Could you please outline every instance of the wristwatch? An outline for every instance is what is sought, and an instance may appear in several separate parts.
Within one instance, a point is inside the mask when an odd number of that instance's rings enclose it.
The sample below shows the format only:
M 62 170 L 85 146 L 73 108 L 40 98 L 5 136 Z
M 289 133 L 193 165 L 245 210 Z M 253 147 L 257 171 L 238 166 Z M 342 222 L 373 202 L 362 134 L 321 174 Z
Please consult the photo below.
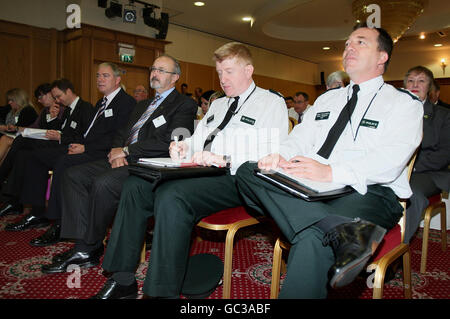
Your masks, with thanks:
M 123 153 L 124 151 L 125 156 L 129 156 L 129 153 L 128 146 L 126 146 L 122 148 Z

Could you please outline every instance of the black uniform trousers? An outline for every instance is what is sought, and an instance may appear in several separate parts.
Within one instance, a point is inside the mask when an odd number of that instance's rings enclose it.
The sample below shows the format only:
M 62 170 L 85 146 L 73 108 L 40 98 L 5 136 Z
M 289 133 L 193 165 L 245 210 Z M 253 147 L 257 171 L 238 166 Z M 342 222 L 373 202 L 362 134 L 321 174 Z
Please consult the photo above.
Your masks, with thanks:
M 126 181 L 123 188 L 119 206 L 110 237 L 102 266 L 106 270 L 112 272 L 134 272 L 138 264 L 142 244 L 145 236 L 148 217 L 155 216 L 155 221 L 151 255 L 143 290 L 146 295 L 165 297 L 180 295 L 190 250 L 192 228 L 203 218 L 224 209 L 243 205 L 238 193 L 235 182 L 235 176 L 225 174 L 225 176 L 175 180 L 166 182 L 158 186 L 153 193 L 152 184 L 138 177 L 130 176 Z
M 65 170 L 62 183 L 62 196 L 61 205 L 62 209 L 61 232 L 61 237 L 81 240 L 88 244 L 97 244 L 103 240 L 106 234 L 108 226 L 111 224 L 118 205 L 123 183 L 129 175 L 127 166 L 118 167 L 113 169 L 107 160 L 98 160 L 85 164 L 75 166 Z
M 261 214 L 271 216 L 287 239 L 292 245 L 289 253 L 286 277 L 279 298 L 323 298 L 327 296 L 328 271 L 335 261 L 332 249 L 328 246 L 322 246 L 323 231 L 314 225 L 327 216 L 336 215 L 352 218 L 358 217 L 362 219 L 379 225 L 387 229 L 394 227 L 402 215 L 402 208 L 393 192 L 390 188 L 374 185 L 368 187 L 368 192 L 364 195 L 354 192 L 339 198 L 326 201 L 308 202 L 294 196 L 256 177 L 253 172 L 257 164 L 252 164 L 247 162 L 240 166 L 237 172 L 236 177 L 238 188 L 246 203 Z

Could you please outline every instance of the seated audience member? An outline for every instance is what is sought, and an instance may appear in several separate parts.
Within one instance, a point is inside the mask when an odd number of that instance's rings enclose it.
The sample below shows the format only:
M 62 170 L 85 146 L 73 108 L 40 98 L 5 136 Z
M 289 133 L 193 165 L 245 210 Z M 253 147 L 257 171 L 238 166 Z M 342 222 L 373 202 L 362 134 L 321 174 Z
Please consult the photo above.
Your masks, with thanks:
M 421 140 L 423 111 L 419 101 L 410 94 L 403 92 L 384 82 L 382 75 L 390 58 L 394 41 L 384 29 L 357 26 L 346 42 L 343 58 L 343 65 L 351 80 L 350 86 L 327 91 L 317 98 L 313 107 L 305 115 L 302 125 L 296 126 L 281 146 L 279 152 L 260 159 L 258 163 L 245 163 L 238 170 L 236 179 L 240 193 L 248 205 L 260 213 L 272 217 L 291 246 L 288 259 L 287 272 L 279 298 L 327 298 L 328 287 L 341 287 L 351 282 L 363 269 L 387 230 L 395 226 L 403 214 L 397 197 L 406 198 L 412 194 L 407 179 L 407 164 Z M 293 176 L 320 182 L 331 182 L 352 187 L 354 192 L 329 200 L 308 202 L 256 177 L 253 170 L 258 167 L 264 169 L 281 168 Z M 363 118 L 378 125 L 364 125 Z
M 38 86 L 35 91 L 34 94 L 38 101 L 43 107 L 38 117 L 35 122 L 28 127 L 34 128 L 47 129 L 59 130 L 63 124 L 62 119 L 64 113 L 65 107 L 58 104 L 52 95 L 51 90 L 51 83 L 45 83 Z
M 152 99 L 139 102 L 134 109 L 125 127 L 115 135 L 112 146 L 107 158 L 67 169 L 62 182 L 61 209 L 61 238 L 75 239 L 75 247 L 70 250 L 54 257 L 51 264 L 42 266 L 42 273 L 54 273 L 65 272 L 69 265 L 74 264 L 84 267 L 89 267 L 97 265 L 103 253 L 103 240 L 116 212 L 118 203 L 121 195 L 122 185 L 129 175 L 128 166 L 129 162 L 136 162 L 139 158 L 152 157 L 165 157 L 169 155 L 168 149 L 172 134 L 175 129 L 184 128 L 192 134 L 197 107 L 194 100 L 176 91 L 175 84 L 179 78 L 181 72 L 179 64 L 174 58 L 167 55 L 162 55 L 155 60 L 151 68 L 150 79 L 151 88 L 156 89 L 156 96 Z
M 201 97 L 203 94 L 203 89 L 200 87 L 196 87 L 194 91 L 194 93 L 193 97 L 197 103 L 198 106 L 200 106 L 201 102 Z
M 286 105 L 288 109 L 288 110 L 294 107 L 294 103 L 295 103 L 293 98 L 290 96 L 284 98 L 285 100 Z
M 450 165 L 450 111 L 438 104 L 434 104 L 427 98 L 430 87 L 434 79 L 432 72 L 424 66 L 417 66 L 410 69 L 406 74 L 404 80 L 404 87 L 418 96 L 423 105 L 424 114 L 423 123 L 423 139 L 416 160 L 410 183 L 413 193 L 410 199 L 410 205 L 407 209 L 407 214 L 405 236 L 405 242 L 409 242 L 419 226 L 422 217 L 422 213 L 429 203 L 427 197 L 437 194 L 444 190 L 448 192 L 450 185 L 450 170 L 448 166 Z
M 450 104 L 448 104 L 440 100 L 440 87 L 439 83 L 435 79 L 431 85 L 428 96 L 428 98 L 432 104 L 438 104 L 444 107 L 449 109 L 450 108 Z
M 150 261 L 143 289 L 145 294 L 156 297 L 179 297 L 185 274 L 189 254 L 191 233 L 193 228 L 200 219 L 220 210 L 243 205 L 235 184 L 235 172 L 243 161 L 254 160 L 278 147 L 279 142 L 287 137 L 288 128 L 286 107 L 283 98 L 276 93 L 257 87 L 252 79 L 253 69 L 252 57 L 247 47 L 239 43 L 233 42 L 224 45 L 215 51 L 216 68 L 221 85 L 227 97 L 218 99 L 212 103 L 206 117 L 201 120 L 192 137 L 177 144 L 172 142 L 170 146 L 170 154 L 174 160 L 191 156 L 192 161 L 202 166 L 225 165 L 230 158 L 230 173 L 219 177 L 204 177 L 183 179 L 165 182 L 152 191 L 152 184 L 138 177 L 131 176 L 126 180 L 103 263 L 103 269 L 114 273 L 95 297 L 101 299 L 136 297 L 137 287 L 134 272 L 138 262 L 148 218 L 155 215 L 155 224 Z M 250 149 L 238 147 L 249 142 L 255 147 Z M 266 133 L 277 131 L 275 138 Z
M 303 117 L 306 112 L 311 106 L 308 102 L 309 102 L 309 97 L 307 93 L 303 92 L 297 92 L 294 97 L 294 106 L 289 112 L 289 117 L 296 119 L 298 123 L 301 123 Z
M 148 90 L 142 85 L 137 85 L 134 91 L 134 97 L 137 103 L 143 100 L 147 100 L 148 98 Z
M 121 72 L 116 64 L 106 62 L 99 65 L 96 76 L 97 89 L 104 95 L 97 103 L 94 110 L 95 114 L 83 133 L 83 142 L 70 144 L 67 153 L 57 152 L 53 149 L 45 150 L 35 150 L 29 154 L 24 167 L 25 172 L 20 203 L 31 207 L 31 209 L 24 209 L 24 213 L 30 213 L 36 217 L 44 217 L 53 221 L 52 226 L 43 234 L 37 238 L 31 240 L 30 244 L 34 246 L 45 246 L 53 244 L 59 241 L 61 212 L 61 185 L 64 172 L 68 167 L 106 158 L 112 144 L 114 134 L 124 127 L 137 102 L 121 88 Z M 48 170 L 53 170 L 53 175 L 50 196 L 47 211 L 45 209 L 45 196 L 47 181 L 47 174 Z M 27 226 L 23 224 L 17 226 L 17 230 L 21 230 Z
M 14 132 L 18 131 L 18 127 L 26 127 L 30 125 L 35 121 L 38 116 L 36 111 L 28 95 L 25 90 L 19 88 L 15 88 L 10 90 L 6 93 L 8 103 L 12 108 L 6 116 L 5 123 L 0 126 L 0 131 L 10 131 Z
M 6 95 L 8 103 L 12 109 L 7 114 L 5 120 L 5 124 L 0 125 L 0 131 L 7 132 L 17 132 L 20 130 L 33 124 L 37 118 L 37 114 L 35 109 L 25 90 L 19 88 L 15 88 L 8 91 Z M 0 164 L 2 163 L 14 140 L 14 137 L 2 134 L 0 141 Z
M 327 77 L 326 86 L 327 90 L 339 87 L 344 87 L 348 85 L 350 81 L 348 74 L 343 71 L 336 71 L 332 73 Z
M 211 102 L 210 101 L 211 96 L 216 92 L 213 90 L 209 90 L 207 91 L 201 95 L 200 99 L 201 103 L 199 109 L 198 107 L 197 118 L 199 120 L 201 120 L 207 112 L 209 108 Z
M 63 123 L 60 130 L 48 129 L 45 136 L 47 140 L 27 138 L 19 139 L 20 143 L 16 143 L 17 137 L 0 168 L 0 180 L 2 181 L 8 176 L 7 182 L 4 188 L 4 194 L 10 198 L 7 205 L 3 208 L 0 214 L 4 214 L 14 211 L 23 211 L 18 203 L 22 191 L 25 163 L 28 158 L 30 153 L 34 150 L 40 150 L 42 151 L 52 149 L 61 154 L 67 153 L 68 148 L 71 143 L 80 143 L 83 139 L 83 134 L 93 115 L 94 109 L 91 104 L 82 100 L 74 91 L 72 83 L 66 79 L 62 79 L 52 82 L 52 94 L 57 103 L 67 106 L 62 117 Z M 19 230 L 23 227 L 40 226 L 47 224 L 46 220 L 28 215 L 18 223 L 6 226 L 5 230 Z

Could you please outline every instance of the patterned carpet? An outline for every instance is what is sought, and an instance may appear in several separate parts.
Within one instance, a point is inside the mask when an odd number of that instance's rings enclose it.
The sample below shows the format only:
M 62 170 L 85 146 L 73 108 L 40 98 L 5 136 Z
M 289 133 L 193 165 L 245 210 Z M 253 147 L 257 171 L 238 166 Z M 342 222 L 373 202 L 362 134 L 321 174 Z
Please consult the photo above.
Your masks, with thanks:
M 20 216 L 14 215 L 0 218 L 0 299 L 81 299 L 88 298 L 99 290 L 106 280 L 102 273 L 101 266 L 81 270 L 81 276 L 79 281 L 75 280 L 74 273 L 69 273 L 50 275 L 45 275 L 40 272 L 41 265 L 50 263 L 51 257 L 57 253 L 67 250 L 73 244 L 65 242 L 52 246 L 39 248 L 30 246 L 27 242 L 43 233 L 45 229 L 37 229 L 20 232 L 4 232 L 5 224 L 18 220 Z M 235 299 L 268 299 L 270 294 L 271 264 L 273 245 L 273 240 L 268 232 L 259 226 L 239 232 L 235 246 L 231 296 Z M 411 242 L 413 299 L 450 299 L 450 293 L 450 250 L 442 252 L 440 242 L 439 232 L 432 230 L 430 237 L 427 271 L 424 275 L 419 273 L 421 251 L 422 229 Z M 366 278 L 358 278 L 354 283 L 341 289 L 330 291 L 329 298 L 334 299 L 370 299 L 373 291 L 366 286 Z M 224 236 L 202 231 L 204 241 L 194 241 L 191 254 L 204 253 L 212 253 L 223 259 L 224 251 Z M 393 279 L 384 288 L 384 299 L 403 299 L 402 277 L 401 268 L 393 275 Z M 139 266 L 136 276 L 140 287 L 142 286 L 148 263 L 146 262 Z M 208 298 L 219 299 L 222 295 L 222 285 Z M 150 253 L 147 252 L 147 261 Z

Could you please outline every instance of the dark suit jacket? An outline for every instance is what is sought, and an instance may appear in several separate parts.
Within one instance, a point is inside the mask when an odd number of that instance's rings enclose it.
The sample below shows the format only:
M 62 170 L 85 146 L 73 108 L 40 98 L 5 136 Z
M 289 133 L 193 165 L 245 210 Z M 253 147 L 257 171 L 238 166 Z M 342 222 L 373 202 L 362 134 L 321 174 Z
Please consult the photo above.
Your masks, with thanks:
M 450 164 L 450 110 L 444 108 L 438 105 L 433 105 L 428 99 L 424 104 L 423 139 L 416 161 L 414 168 L 414 173 L 421 173 L 426 172 L 431 174 L 433 180 L 440 189 L 444 190 L 448 190 L 450 185 L 450 171 L 448 167 Z
M 164 100 L 139 130 L 138 139 L 136 143 L 129 145 L 130 160 L 135 162 L 138 158 L 145 157 L 166 157 L 169 155 L 168 150 L 171 139 L 172 132 L 177 128 L 186 128 L 192 134 L 194 127 L 194 121 L 196 117 L 197 105 L 193 99 L 181 94 L 175 89 Z M 132 128 L 151 103 L 152 99 L 139 102 L 131 115 L 127 124 L 114 138 L 113 147 L 125 147 Z M 165 123 L 157 127 L 153 121 L 161 116 L 163 116 Z
M 136 105 L 136 100 L 121 89 L 110 103 L 104 113 L 96 119 L 93 125 L 84 140 L 85 150 L 86 153 L 97 158 L 105 158 L 107 154 L 110 150 L 112 145 L 114 135 L 127 124 L 130 115 Z M 102 98 L 97 103 L 94 112 L 94 117 L 101 106 Z M 112 111 L 112 116 L 105 116 L 105 113 L 108 113 Z
M 35 109 L 31 106 L 26 106 L 20 111 L 16 125 L 22 127 L 26 127 L 30 125 L 35 121 L 38 116 L 38 115 Z
M 84 143 L 84 139 L 83 135 L 86 131 L 89 126 L 92 119 L 95 114 L 95 110 L 91 103 L 85 101 L 80 98 L 75 107 L 71 115 L 70 112 L 70 107 L 67 107 L 63 116 L 63 124 L 64 126 L 61 130 L 61 145 L 66 146 L 71 143 L 77 143 L 82 144 Z

